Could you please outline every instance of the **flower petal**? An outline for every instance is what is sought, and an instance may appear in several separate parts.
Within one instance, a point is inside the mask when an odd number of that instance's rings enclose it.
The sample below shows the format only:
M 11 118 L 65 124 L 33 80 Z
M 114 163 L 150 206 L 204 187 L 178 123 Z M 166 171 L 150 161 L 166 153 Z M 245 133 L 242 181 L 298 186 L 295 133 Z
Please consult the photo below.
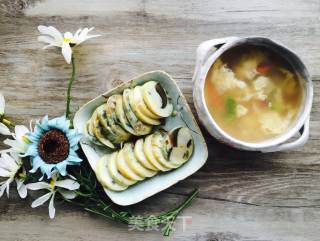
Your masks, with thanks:
M 56 44 L 61 47 L 63 41 L 63 37 L 62 35 L 55 27 L 51 26 L 47 27 L 47 26 L 40 25 L 39 27 L 38 25 L 38 29 L 40 33 L 46 35 L 50 36 L 54 39 Z
M 31 133 L 32 132 L 35 131 L 33 129 L 34 123 L 33 125 L 34 120 L 32 118 L 29 123 L 29 128 Z
M 34 183 L 31 183 L 26 185 L 27 189 L 34 190 L 49 189 L 51 189 L 51 187 L 49 183 L 43 182 L 38 182 Z
M 49 126 L 49 122 L 48 115 L 45 115 L 41 121 L 41 124 L 38 124 L 39 128 L 40 128 L 44 131 L 48 131 L 50 129 Z
M 2 182 L 0 188 L 0 198 L 3 196 L 4 192 L 6 189 L 6 182 Z
M 58 117 L 53 119 L 49 121 L 49 126 L 52 128 L 58 129 L 65 133 L 69 132 L 70 120 L 66 119 L 65 114 L 64 116 Z
M 102 35 L 89 35 L 87 34 L 95 28 L 93 27 L 89 28 L 91 29 L 85 28 L 78 34 L 78 35 L 74 37 L 76 44 L 78 45 L 87 40 L 91 38 L 98 37 Z
M 3 177 L 10 177 L 11 176 L 11 172 L 5 169 L 1 168 L 0 169 L 0 176 Z
M 81 42 L 81 43 L 88 40 L 92 38 L 100 37 L 102 35 L 87 35 L 85 39 L 82 41 Z
M 14 179 L 10 178 L 6 181 L 6 190 L 7 196 L 9 199 L 9 195 L 10 185 L 13 180 Z
M 14 172 L 18 171 L 19 166 L 18 164 L 19 162 L 17 161 L 11 156 L 7 153 L 3 153 L 2 152 L 0 161 L 5 163 L 7 167 L 7 168 L 10 172 Z
M 67 162 L 68 160 L 69 164 L 76 165 L 80 164 L 83 160 L 81 159 L 76 155 L 69 155 L 67 159 Z
M 16 178 L 17 190 L 20 197 L 24 199 L 25 197 L 26 199 L 27 194 L 27 190 L 26 186 L 23 182 L 23 181 L 17 178 Z
M 62 176 L 66 176 L 67 175 L 66 168 L 68 163 L 65 161 L 63 161 L 59 163 L 55 166 L 56 171 L 57 169 L 58 171 Z
M 80 29 L 82 28 L 78 29 L 75 33 L 73 37 L 74 42 L 77 43 L 79 38 L 79 34 L 81 33 L 82 29 Z
M 85 40 L 85 36 L 87 35 L 88 29 L 89 28 L 85 28 L 81 30 L 78 34 L 75 39 L 74 39 L 77 45 L 78 45 Z
M 16 139 L 19 141 L 23 142 L 21 143 L 26 143 L 23 141 L 23 137 L 28 133 L 29 133 L 29 129 L 26 126 L 22 125 L 16 125 L 15 128 Z
M 55 164 L 48 164 L 43 162 L 43 163 L 40 167 L 42 174 L 45 174 L 49 180 L 50 177 L 51 179 L 52 174 L 54 170 Z
M 15 172 L 18 170 L 22 163 L 21 159 L 13 152 L 12 152 L 10 156 L 8 153 L 2 153 L 1 156 L 4 160 L 6 162 L 7 166 L 10 171 Z
M 77 146 L 79 142 L 82 137 L 82 134 L 78 133 L 76 133 L 78 132 L 74 130 L 70 130 L 67 134 L 67 135 L 69 142 L 70 146 L 72 147 Z
M 28 172 L 32 173 L 35 173 L 38 169 L 40 167 L 45 163 L 42 160 L 39 156 L 37 156 L 31 159 L 32 166 L 32 169 Z
M 45 203 L 53 194 L 54 193 L 50 192 L 48 193 L 44 194 L 46 195 L 41 196 L 32 202 L 31 207 L 34 208 L 39 206 Z
M 0 115 L 4 114 L 5 108 L 5 99 L 2 93 L 0 93 Z
M 38 39 L 39 42 L 48 43 L 50 47 L 51 46 L 55 46 L 60 47 L 57 42 L 56 42 L 54 38 L 47 36 L 39 36 Z
M 70 174 L 68 174 L 68 178 L 69 177 L 74 180 L 77 180 L 75 177 Z
M 58 187 L 64 188 L 70 190 L 75 190 L 79 188 L 80 186 L 80 184 L 74 180 L 70 179 L 66 179 L 58 181 L 57 181 L 55 185 Z
M 23 156 L 23 157 L 28 156 L 36 156 L 38 155 L 37 146 L 36 144 L 38 143 L 33 143 L 29 145 L 27 145 L 27 150 Z
M 80 28 L 75 32 L 74 36 L 77 35 L 79 35 L 81 33 L 82 29 Z
M 19 141 L 10 139 L 6 139 L 2 142 L 5 144 L 11 147 L 11 148 L 7 150 L 9 150 L 20 153 L 25 153 L 27 147 L 26 145 L 22 145 Z
M 36 141 L 37 143 L 43 133 L 43 131 L 36 126 L 34 130 L 34 132 L 30 133 L 27 134 L 27 137 L 30 141 L 35 143 Z
M 62 189 L 59 189 L 58 192 L 66 199 L 73 199 L 78 195 L 73 191 L 66 190 Z
M 7 165 L 6 161 L 1 157 L 0 158 L 0 169 L 2 169 L 6 170 L 10 172 L 10 170 Z
M 73 39 L 73 34 L 70 32 L 65 32 L 64 35 L 64 39 Z
M 67 63 L 70 64 L 71 62 L 72 50 L 69 44 L 70 43 L 64 42 L 63 41 L 62 48 L 62 53 Z
M 8 127 L 2 123 L 0 123 L 0 134 L 3 135 L 11 135 L 11 133 Z
M 55 216 L 55 210 L 54 203 L 55 191 L 52 195 L 49 205 L 49 216 L 52 220 Z

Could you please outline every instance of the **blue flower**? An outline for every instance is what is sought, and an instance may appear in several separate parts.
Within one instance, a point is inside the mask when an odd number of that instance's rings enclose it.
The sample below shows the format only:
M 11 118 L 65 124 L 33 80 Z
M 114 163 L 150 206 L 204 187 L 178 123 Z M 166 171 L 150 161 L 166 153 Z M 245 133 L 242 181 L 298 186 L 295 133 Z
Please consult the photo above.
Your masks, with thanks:
M 51 178 L 52 173 L 58 171 L 63 176 L 67 176 L 67 171 L 66 169 L 68 165 L 78 165 L 83 161 L 78 156 L 76 152 L 79 147 L 78 144 L 81 138 L 81 134 L 77 133 L 75 129 L 70 129 L 70 121 L 64 116 L 48 120 L 48 116 L 45 116 L 41 122 L 37 122 L 33 132 L 31 132 L 27 135 L 30 142 L 27 147 L 27 152 L 22 156 L 30 156 L 32 168 L 29 172 L 34 173 L 40 168 L 42 174 L 47 176 L 47 178 Z

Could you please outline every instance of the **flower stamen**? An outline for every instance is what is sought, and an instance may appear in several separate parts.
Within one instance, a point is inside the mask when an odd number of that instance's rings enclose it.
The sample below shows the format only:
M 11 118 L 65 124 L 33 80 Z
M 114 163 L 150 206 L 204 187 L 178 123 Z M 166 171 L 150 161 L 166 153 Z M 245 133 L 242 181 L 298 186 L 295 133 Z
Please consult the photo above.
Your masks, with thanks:
M 55 181 L 53 178 L 50 182 L 51 189 L 54 189 L 56 181 Z
M 64 42 L 68 43 L 71 48 L 75 46 L 76 44 L 72 38 L 64 38 Z
M 22 137 L 22 141 L 26 144 L 31 144 L 32 143 L 26 135 L 25 135 L 23 136 Z
M 63 132 L 57 129 L 52 129 L 43 134 L 43 135 L 40 139 L 38 145 L 38 151 L 40 156 L 46 163 L 53 164 L 59 163 L 67 158 L 69 154 L 69 141 L 68 139 Z
M 64 42 L 70 43 L 71 41 L 72 43 L 72 38 L 64 38 Z

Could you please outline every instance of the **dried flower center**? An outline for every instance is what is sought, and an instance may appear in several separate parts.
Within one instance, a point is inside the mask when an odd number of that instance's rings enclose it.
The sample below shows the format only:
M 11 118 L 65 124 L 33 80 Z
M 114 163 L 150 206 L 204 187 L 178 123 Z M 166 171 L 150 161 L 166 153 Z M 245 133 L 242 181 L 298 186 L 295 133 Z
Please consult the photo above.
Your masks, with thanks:
M 68 139 L 62 131 L 55 129 L 51 130 L 50 130 L 43 134 L 39 141 L 38 146 L 38 152 L 43 161 L 50 164 L 55 164 L 60 162 L 64 160 L 68 157 L 69 153 L 69 141 Z

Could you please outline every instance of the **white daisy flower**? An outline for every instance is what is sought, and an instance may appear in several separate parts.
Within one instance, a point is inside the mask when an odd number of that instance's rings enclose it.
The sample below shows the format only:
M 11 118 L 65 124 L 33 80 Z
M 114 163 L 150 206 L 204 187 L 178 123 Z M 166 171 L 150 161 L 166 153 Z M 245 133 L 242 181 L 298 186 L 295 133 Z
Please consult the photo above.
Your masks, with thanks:
M 27 189 L 25 183 L 24 185 L 25 176 L 26 178 L 26 173 L 22 165 L 23 164 L 21 158 L 16 154 L 18 153 L 10 153 L 10 155 L 7 153 L 2 153 L 0 160 L 0 177 L 9 178 L 5 181 L 0 182 L 0 198 L 4 194 L 5 190 L 9 199 L 9 192 L 10 184 L 14 181 L 16 181 L 18 194 L 21 198 L 25 198 L 27 195 Z
M 0 93 L 0 134 L 3 135 L 9 135 L 11 134 L 9 129 L 6 125 L 2 123 L 4 115 L 5 107 L 5 99 L 2 93 Z
M 74 180 L 70 179 L 57 180 L 59 176 L 58 173 L 54 173 L 50 182 L 51 183 L 43 182 L 39 182 L 35 183 L 27 184 L 27 188 L 31 190 L 38 190 L 45 189 L 49 191 L 49 192 L 38 198 L 32 202 L 31 207 L 34 208 L 39 206 L 43 204 L 49 200 L 50 198 L 49 207 L 49 215 L 51 219 L 53 219 L 55 215 L 54 199 L 57 192 L 61 194 L 65 199 L 73 199 L 77 196 L 74 190 L 77 190 L 80 186 L 80 184 Z
M 15 133 L 11 133 L 11 134 L 14 139 L 7 139 L 3 141 L 3 143 L 9 146 L 10 146 L 10 148 L 2 151 L 0 152 L 14 152 L 18 153 L 23 154 L 27 151 L 28 146 L 27 145 L 31 143 L 26 134 L 30 132 L 30 131 L 26 126 L 22 125 L 16 125 L 15 128 Z M 32 130 L 31 126 L 30 124 L 30 129 Z
M 42 35 L 38 37 L 38 41 L 43 42 L 49 44 L 45 46 L 44 45 L 44 49 L 53 46 L 62 48 L 62 53 L 67 63 L 69 64 L 71 63 L 72 51 L 72 47 L 73 47 L 80 44 L 88 39 L 100 36 L 101 35 L 89 35 L 89 32 L 93 30 L 94 28 L 95 27 L 80 29 L 82 28 L 78 29 L 74 35 L 70 32 L 65 32 L 62 36 L 62 33 L 58 31 L 55 27 L 51 26 L 45 26 L 41 25 L 37 27 L 39 31 Z

